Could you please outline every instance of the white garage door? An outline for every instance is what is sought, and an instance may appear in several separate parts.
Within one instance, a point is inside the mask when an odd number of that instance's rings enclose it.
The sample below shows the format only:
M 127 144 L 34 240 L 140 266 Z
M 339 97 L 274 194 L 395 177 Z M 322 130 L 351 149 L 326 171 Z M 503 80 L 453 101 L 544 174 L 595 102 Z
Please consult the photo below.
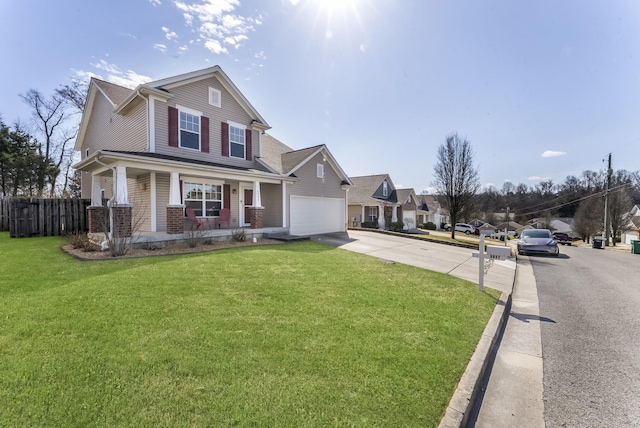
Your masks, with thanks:
M 345 199 L 341 198 L 327 198 L 313 197 L 291 196 L 290 207 L 290 234 L 295 235 L 311 235 L 324 233 L 345 232 Z

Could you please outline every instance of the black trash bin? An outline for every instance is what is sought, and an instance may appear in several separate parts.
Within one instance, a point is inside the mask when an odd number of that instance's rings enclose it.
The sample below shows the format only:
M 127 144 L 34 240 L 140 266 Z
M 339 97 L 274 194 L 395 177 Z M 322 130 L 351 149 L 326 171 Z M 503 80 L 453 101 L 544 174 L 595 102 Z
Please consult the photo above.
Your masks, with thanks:
M 599 249 L 603 249 L 603 241 L 605 241 L 601 238 L 593 238 L 592 241 L 592 248 Z

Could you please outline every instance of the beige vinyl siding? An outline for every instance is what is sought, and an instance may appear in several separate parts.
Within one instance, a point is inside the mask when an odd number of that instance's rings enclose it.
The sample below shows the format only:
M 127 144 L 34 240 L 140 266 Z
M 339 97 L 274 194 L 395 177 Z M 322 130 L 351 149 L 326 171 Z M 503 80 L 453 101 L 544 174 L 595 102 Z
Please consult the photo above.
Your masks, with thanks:
M 287 185 L 287 200 L 290 207 L 291 195 L 301 196 L 305 196 L 335 198 L 344 198 L 346 193 L 341 187 L 342 180 L 328 162 L 323 160 L 323 155 L 319 153 L 303 165 L 293 173 L 299 180 L 293 183 Z M 317 177 L 317 163 L 324 164 L 324 170 L 325 176 L 324 181 Z M 287 212 L 287 225 L 290 225 L 290 209 Z
M 146 102 L 140 102 L 125 116 L 113 112 L 113 107 L 99 91 L 95 98 L 92 115 L 88 123 L 85 138 L 80 151 L 83 160 L 86 156 L 86 149 L 89 149 L 90 155 L 99 150 L 135 151 L 140 152 L 147 150 L 147 125 Z
M 129 203 L 133 206 L 132 211 L 133 215 L 132 224 L 134 231 L 147 232 L 151 231 L 151 212 L 150 177 L 150 173 L 133 178 L 127 178 L 128 194 Z
M 220 83 L 217 78 L 212 77 L 203 80 L 183 85 L 169 90 L 173 97 L 167 102 L 154 100 L 155 120 L 155 151 L 158 153 L 190 159 L 195 159 L 235 166 L 246 167 L 253 167 L 254 161 L 230 157 L 222 157 L 221 142 L 221 123 L 231 121 L 244 125 L 249 128 L 252 119 L 240 105 Z M 204 116 L 209 118 L 210 149 L 208 154 L 197 150 L 168 146 L 168 106 L 175 107 L 178 105 L 202 112 Z M 213 87 L 221 92 L 222 107 L 216 107 L 209 104 L 209 87 Z M 252 156 L 259 156 L 259 132 L 254 130 L 252 134 Z
M 169 203 L 170 183 L 170 174 L 166 174 L 156 173 L 156 230 L 166 232 L 167 215 L 166 217 L 167 207 Z
M 265 227 L 282 227 L 282 186 L 280 185 L 261 183 L 261 193 L 262 205 L 265 207 L 263 215 L 263 222 Z M 287 183 L 287 187 L 291 186 Z
M 323 154 L 318 154 L 308 161 L 301 167 L 292 174 L 299 178 L 297 182 L 287 185 L 287 190 L 288 196 L 292 195 L 339 198 L 345 196 L 345 191 L 341 188 L 342 180 L 331 166 L 328 161 L 323 161 Z M 323 164 L 325 176 L 324 181 L 321 178 L 317 178 L 317 164 Z

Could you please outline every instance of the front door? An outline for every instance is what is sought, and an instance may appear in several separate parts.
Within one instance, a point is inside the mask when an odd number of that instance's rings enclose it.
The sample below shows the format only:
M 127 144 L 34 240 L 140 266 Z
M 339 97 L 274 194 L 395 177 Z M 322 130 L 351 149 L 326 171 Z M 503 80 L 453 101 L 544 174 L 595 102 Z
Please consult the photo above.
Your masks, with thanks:
M 242 192 L 240 200 L 242 216 L 241 222 L 243 226 L 250 226 L 250 214 L 249 209 L 253 204 L 253 188 L 242 188 L 241 191 Z

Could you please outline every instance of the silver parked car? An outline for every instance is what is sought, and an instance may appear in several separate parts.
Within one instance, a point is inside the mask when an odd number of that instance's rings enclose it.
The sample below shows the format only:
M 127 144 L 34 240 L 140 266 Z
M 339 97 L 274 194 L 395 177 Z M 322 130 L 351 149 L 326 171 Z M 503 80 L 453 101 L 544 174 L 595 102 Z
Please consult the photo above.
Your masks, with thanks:
M 522 231 L 519 241 L 518 240 L 517 247 L 518 254 L 545 254 L 555 256 L 559 256 L 559 250 L 557 242 L 554 240 L 550 231 L 546 229 L 526 229 Z

